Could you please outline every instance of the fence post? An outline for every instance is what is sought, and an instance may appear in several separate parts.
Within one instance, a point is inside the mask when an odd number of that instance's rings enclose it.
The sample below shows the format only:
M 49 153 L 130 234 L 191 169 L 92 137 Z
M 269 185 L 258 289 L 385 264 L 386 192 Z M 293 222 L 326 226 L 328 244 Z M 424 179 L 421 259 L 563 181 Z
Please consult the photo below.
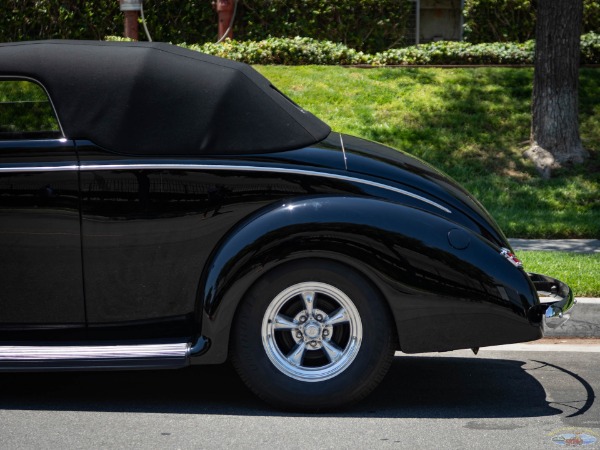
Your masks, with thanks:
M 124 14 L 124 37 L 133 39 L 137 41 L 139 38 L 139 26 L 138 21 L 140 13 L 142 0 L 119 0 L 120 4 L 120 9 Z

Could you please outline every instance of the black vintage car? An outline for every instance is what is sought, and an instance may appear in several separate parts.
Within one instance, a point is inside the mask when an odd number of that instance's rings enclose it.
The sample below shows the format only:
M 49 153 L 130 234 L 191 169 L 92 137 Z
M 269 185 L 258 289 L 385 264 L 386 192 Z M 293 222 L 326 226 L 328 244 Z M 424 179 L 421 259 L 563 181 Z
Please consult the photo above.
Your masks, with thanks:
M 410 155 L 364 140 L 330 131 L 329 126 L 295 104 L 249 66 L 164 44 L 47 41 L 0 44 L 0 371 L 21 371 L 170 368 L 222 363 L 229 358 L 247 385 L 260 397 L 278 407 L 310 410 L 335 408 L 364 398 L 383 378 L 395 352 L 436 352 L 534 340 L 542 337 L 545 321 L 561 320 L 573 304 L 572 290 L 558 280 L 525 272 L 496 223 L 471 195 L 442 173 Z

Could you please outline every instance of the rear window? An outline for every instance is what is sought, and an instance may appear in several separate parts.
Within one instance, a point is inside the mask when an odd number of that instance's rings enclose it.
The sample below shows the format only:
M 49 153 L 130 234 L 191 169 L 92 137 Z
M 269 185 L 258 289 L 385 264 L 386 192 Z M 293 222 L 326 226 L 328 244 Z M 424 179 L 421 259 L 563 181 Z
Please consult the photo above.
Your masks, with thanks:
M 35 82 L 24 80 L 0 80 L 0 140 L 31 139 L 54 139 L 63 137 L 52 106 L 44 89 Z

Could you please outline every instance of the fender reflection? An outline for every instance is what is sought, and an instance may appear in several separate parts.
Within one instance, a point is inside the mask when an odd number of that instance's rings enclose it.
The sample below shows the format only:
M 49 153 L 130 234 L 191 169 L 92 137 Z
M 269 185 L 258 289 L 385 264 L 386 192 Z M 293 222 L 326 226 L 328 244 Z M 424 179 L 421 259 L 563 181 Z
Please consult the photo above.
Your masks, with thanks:
M 307 170 L 276 167 L 248 166 L 224 165 L 194 164 L 110 164 L 101 165 L 81 165 L 81 171 L 108 170 L 151 170 L 155 169 L 184 170 L 229 170 L 247 172 L 255 172 L 278 173 L 294 174 L 336 179 L 356 183 L 363 184 L 395 192 L 418 200 L 433 206 L 447 213 L 452 213 L 449 209 L 431 200 L 408 191 L 381 183 L 365 179 L 350 176 Z
M 85 165 L 79 166 L 75 165 L 61 166 L 24 166 L 20 165 L 16 166 L 0 167 L 0 173 L 39 172 L 64 171 L 69 171 L 124 170 L 160 170 L 164 169 L 175 170 L 235 170 L 245 172 L 253 172 L 282 173 L 304 175 L 335 179 L 362 184 L 398 193 L 405 196 L 410 197 L 428 204 L 450 214 L 452 211 L 436 202 L 408 191 L 381 183 L 369 180 L 344 175 L 297 169 L 251 166 L 194 164 L 108 164 L 104 165 Z

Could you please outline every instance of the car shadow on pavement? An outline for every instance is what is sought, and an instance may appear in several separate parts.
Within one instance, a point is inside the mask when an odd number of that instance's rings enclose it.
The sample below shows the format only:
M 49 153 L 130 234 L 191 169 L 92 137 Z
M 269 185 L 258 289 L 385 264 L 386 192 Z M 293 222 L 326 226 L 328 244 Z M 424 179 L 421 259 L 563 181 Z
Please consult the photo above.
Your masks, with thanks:
M 111 372 L 0 373 L 0 410 L 19 410 L 104 411 L 108 412 L 185 414 L 298 416 L 311 415 L 278 411 L 259 400 L 245 387 L 230 365 L 194 367 L 180 370 Z M 316 413 L 320 416 L 395 418 L 484 418 L 537 417 L 561 414 L 560 410 L 549 406 L 543 386 L 523 367 L 527 363 L 522 361 L 475 358 L 423 356 L 396 356 L 384 381 L 367 399 L 343 411 Z
M 489 418 L 540 417 L 560 414 L 561 410 L 551 407 L 546 398 L 546 393 L 543 386 L 529 372 L 530 362 L 476 357 L 397 356 L 390 372 L 375 392 L 365 401 L 363 406 L 385 417 L 412 418 Z

